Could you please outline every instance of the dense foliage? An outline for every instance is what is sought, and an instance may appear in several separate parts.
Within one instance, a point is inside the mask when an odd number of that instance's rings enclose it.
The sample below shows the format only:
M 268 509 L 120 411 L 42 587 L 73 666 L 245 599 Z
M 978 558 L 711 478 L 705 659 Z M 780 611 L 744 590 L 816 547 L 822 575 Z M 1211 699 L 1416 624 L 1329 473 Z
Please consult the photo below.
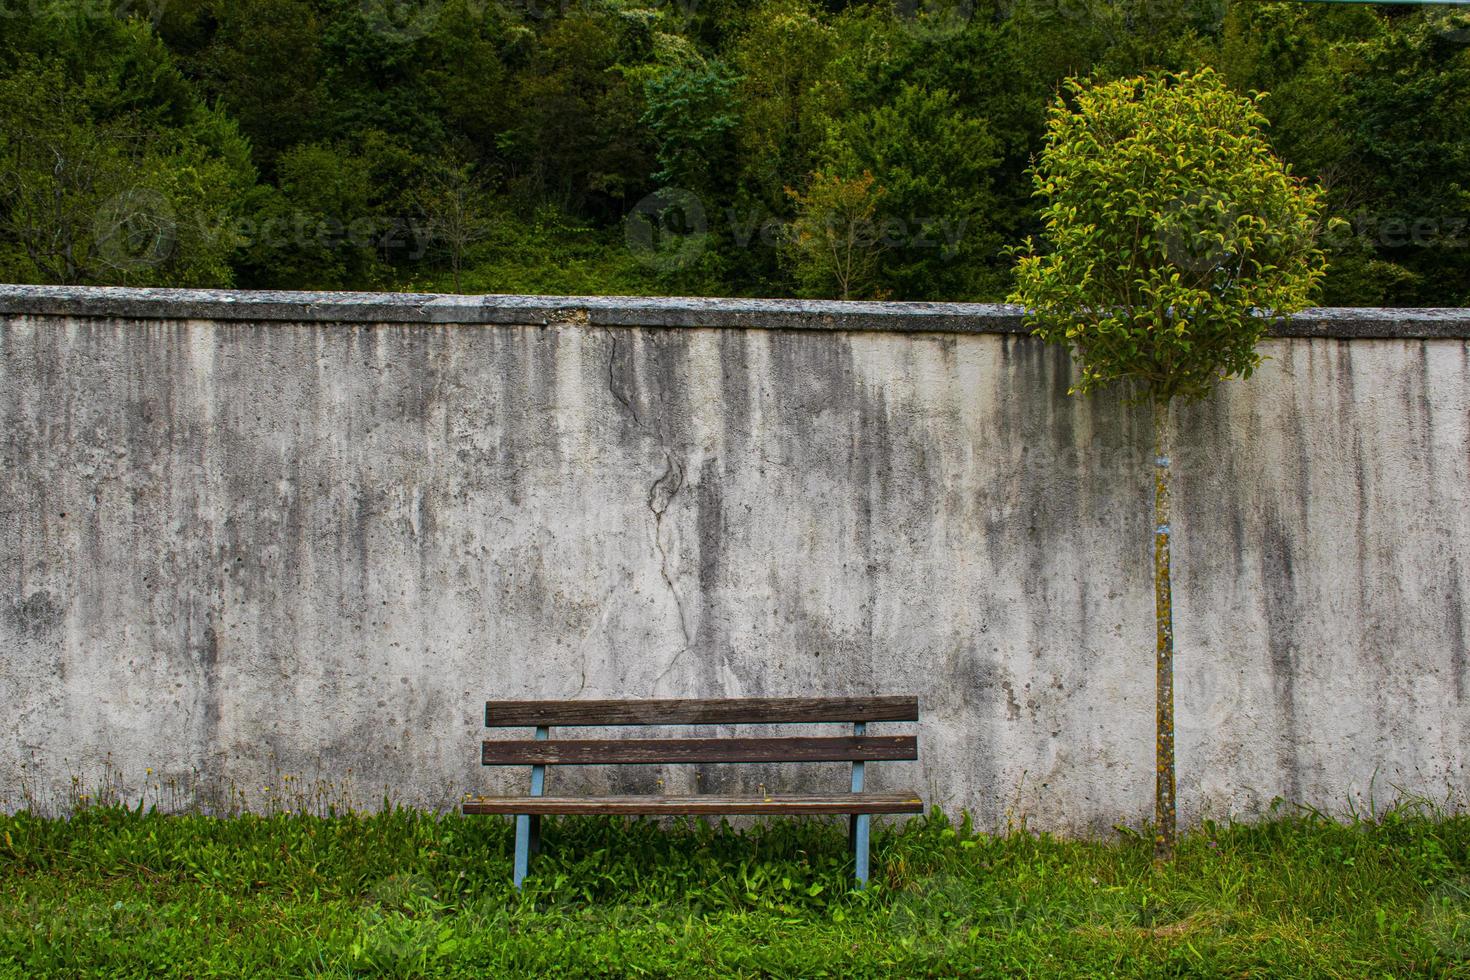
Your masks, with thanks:
M 1046 110 L 1066 76 L 1118 77 L 1212 66 L 1236 92 L 1258 91 L 1273 148 L 1297 173 L 1324 185 L 1326 213 L 1345 221 L 1323 241 L 1332 265 L 1322 298 L 1336 304 L 1465 304 L 1470 296 L 1470 15 L 1439 9 L 1209 0 L 935 0 L 894 4 L 757 0 L 30 0 L 0 5 L 0 281 L 283 287 L 886 297 L 898 299 L 1000 299 L 1013 285 L 1007 248 L 1041 227 L 1026 168 L 1045 140 Z
M 368 816 L 166 816 L 114 807 L 91 807 L 69 821 L 0 814 L 0 976 L 438 976 L 509 977 L 1398 976 L 1463 976 L 1470 967 L 1470 820 L 1397 810 L 1344 825 L 1304 814 L 1253 825 L 1206 825 L 1182 839 L 1176 864 L 1153 867 L 1148 840 L 1126 835 L 1110 843 L 1063 841 L 1027 833 L 981 836 L 936 816 L 878 832 L 872 889 L 852 892 L 844 829 L 835 822 L 775 822 L 744 834 L 721 827 L 581 818 L 552 821 L 523 896 L 509 888 L 509 824 L 399 810 Z
M 1308 306 L 1323 276 L 1323 255 L 1316 243 L 1321 219 L 1319 193 L 1288 172 L 1264 138 L 1258 100 L 1232 93 L 1214 71 L 1153 76 L 1101 84 L 1069 83 L 1068 97 L 1054 106 L 1033 179 L 1042 208 L 1044 254 L 1030 240 L 1017 268 L 1014 301 L 1025 305 L 1038 336 L 1071 347 L 1080 366 L 1078 392 L 1123 381 L 1136 382 L 1140 396 L 1165 403 L 1176 397 L 1202 399 L 1222 377 L 1249 376 L 1260 360 L 1255 348 L 1267 325 L 1260 313 L 1282 317 Z

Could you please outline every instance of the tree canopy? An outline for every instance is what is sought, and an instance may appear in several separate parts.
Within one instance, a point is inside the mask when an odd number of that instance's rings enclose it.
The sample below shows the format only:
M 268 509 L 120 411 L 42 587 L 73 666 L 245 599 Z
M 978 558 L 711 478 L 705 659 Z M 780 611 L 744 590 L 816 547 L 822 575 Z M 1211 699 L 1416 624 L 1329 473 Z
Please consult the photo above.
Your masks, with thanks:
M 1047 133 L 1034 177 L 1047 251 L 1021 257 L 1014 300 L 1026 306 L 1039 336 L 1072 347 L 1080 367 L 1078 392 L 1122 381 L 1136 381 L 1140 395 L 1165 403 L 1176 397 L 1201 398 L 1223 377 L 1249 375 L 1260 360 L 1255 348 L 1270 319 L 1309 306 L 1324 275 L 1324 255 L 1317 246 L 1321 209 L 1318 191 L 1296 177 L 1275 157 L 1265 137 L 1259 99 L 1234 94 L 1214 70 L 1160 75 L 1096 84 L 1074 81 L 1049 114 Z
M 1333 304 L 1463 305 L 1470 295 L 1470 15 L 1445 10 L 1202 0 L 968 0 L 956 4 L 778 0 L 505 0 L 174 0 L 133 3 L 32 2 L 5 9 L 0 37 L 0 280 L 277 287 L 762 295 L 838 294 L 842 285 L 791 242 L 812 227 L 813 201 L 867 183 L 875 247 L 862 255 L 849 296 L 939 300 L 999 300 L 1016 285 L 1007 247 L 1043 228 L 1027 167 L 1048 139 L 1047 111 L 1065 77 L 1090 76 L 1100 83 L 1149 72 L 1213 69 L 1227 88 L 1252 98 L 1273 149 L 1298 174 L 1322 184 L 1324 216 L 1343 219 L 1323 241 L 1330 263 L 1322 298 Z M 660 200 L 697 201 L 703 227 L 656 263 L 629 242 L 629 216 L 660 220 Z

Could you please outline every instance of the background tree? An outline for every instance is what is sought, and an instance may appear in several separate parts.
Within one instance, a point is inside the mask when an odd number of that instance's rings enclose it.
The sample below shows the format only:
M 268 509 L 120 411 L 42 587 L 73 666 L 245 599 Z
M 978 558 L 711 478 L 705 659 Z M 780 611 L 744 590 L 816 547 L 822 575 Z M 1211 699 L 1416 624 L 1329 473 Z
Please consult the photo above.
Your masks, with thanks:
M 299 142 L 321 137 L 312 124 L 318 119 L 322 93 L 319 88 L 322 22 L 309 0 L 169 0 L 159 30 L 187 73 L 197 79 L 204 98 L 219 102 L 252 138 L 256 164 L 269 174 L 279 154 Z
M 780 214 L 786 206 L 786 188 L 816 168 L 818 149 L 835 106 L 845 95 L 828 81 L 837 74 L 831 62 L 840 54 L 836 26 L 807 0 L 768 0 L 751 10 L 747 27 L 733 40 L 731 62 L 740 81 L 735 93 L 741 105 L 736 140 L 741 165 L 736 184 L 752 203 L 763 205 L 772 213 Z
M 875 288 L 879 255 L 885 247 L 877 220 L 878 207 L 885 193 L 868 171 L 853 179 L 817 172 L 806 192 L 788 191 L 798 207 L 797 218 L 787 230 L 785 251 L 804 296 L 850 299 L 871 298 Z
M 659 167 L 653 178 L 665 186 L 684 189 L 702 195 L 723 193 L 736 159 L 733 133 L 738 124 L 733 93 L 738 80 L 721 62 L 691 59 L 659 68 L 645 82 L 646 111 L 640 122 L 648 128 L 656 144 L 656 157 Z
M 1001 240 L 994 223 L 996 204 L 991 175 L 999 159 L 997 143 L 985 122 L 958 108 L 955 95 L 942 89 L 930 92 L 904 81 L 890 101 L 871 110 L 852 113 L 830 127 L 823 151 L 825 170 L 858 182 L 868 173 L 882 190 L 874 217 L 885 242 L 876 275 L 883 291 L 893 295 L 969 295 L 988 286 L 989 260 L 999 251 Z
M 387 273 L 379 259 L 377 242 L 387 231 L 383 215 L 375 205 L 373 176 L 366 160 L 343 144 L 302 144 L 294 146 L 276 160 L 276 185 L 267 187 L 253 201 L 249 236 L 239 261 L 243 286 L 297 289 L 344 289 L 367 283 L 382 283 Z
M 1319 193 L 1299 179 L 1273 154 L 1265 137 L 1260 98 L 1231 93 L 1219 74 L 1206 70 L 1101 83 L 1072 81 L 1051 111 L 1033 182 L 1042 204 L 1044 255 L 1028 240 L 1019 264 L 1013 301 L 1026 305 L 1028 320 L 1038 337 L 1070 347 L 1080 372 L 1073 392 L 1084 393 L 1113 383 L 1127 383 L 1135 399 L 1152 403 L 1155 446 L 1156 740 L 1156 855 L 1171 858 L 1176 830 L 1170 524 L 1170 406 L 1174 399 L 1202 400 L 1221 379 L 1250 375 L 1261 359 L 1255 348 L 1270 322 L 1306 306 L 1324 275 L 1324 255 L 1315 245 L 1321 208 Z
M 0 280 L 68 284 L 148 284 L 182 286 L 221 286 L 232 284 L 231 256 L 237 243 L 235 223 L 255 176 L 233 122 L 185 97 L 170 115 L 130 107 L 124 80 L 108 73 L 70 75 L 60 67 L 30 58 L 0 81 Z
M 524 175 L 519 187 L 522 193 L 541 196 L 567 209 L 581 209 L 613 222 L 653 187 L 650 175 L 656 167 L 651 138 L 639 122 L 645 112 L 643 87 L 631 81 L 629 67 L 652 58 L 652 38 L 641 24 L 592 7 L 574 3 L 565 17 L 555 21 L 539 36 L 535 51 L 514 84 L 518 122 L 508 136 L 524 162 L 517 170 Z
M 1271 119 L 1272 144 L 1300 172 L 1313 174 L 1324 189 L 1324 209 L 1347 223 L 1324 240 L 1331 262 L 1323 299 L 1330 305 L 1462 305 L 1470 301 L 1470 180 L 1470 12 L 1446 10 L 1385 17 L 1382 8 L 1293 4 L 1239 4 L 1231 8 L 1214 61 L 1238 91 L 1267 90 L 1260 109 Z
M 492 217 L 485 191 L 475 177 L 472 165 L 461 161 L 451 160 L 440 167 L 416 195 L 416 200 L 423 217 L 423 233 L 448 259 L 452 272 L 455 292 L 462 292 L 462 274 L 465 255 L 472 246 L 488 237 L 492 226 Z

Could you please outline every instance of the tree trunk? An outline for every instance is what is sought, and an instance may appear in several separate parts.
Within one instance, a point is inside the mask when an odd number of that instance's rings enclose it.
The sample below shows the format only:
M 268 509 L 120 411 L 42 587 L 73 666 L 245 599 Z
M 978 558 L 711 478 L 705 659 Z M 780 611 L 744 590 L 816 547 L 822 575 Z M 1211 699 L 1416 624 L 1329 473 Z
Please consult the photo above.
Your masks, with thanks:
M 1155 859 L 1161 861 L 1173 860 L 1176 831 L 1173 669 L 1173 641 L 1170 548 L 1170 402 L 1156 402 L 1154 404 L 1155 458 L 1155 520 L 1156 676 L 1156 748 Z

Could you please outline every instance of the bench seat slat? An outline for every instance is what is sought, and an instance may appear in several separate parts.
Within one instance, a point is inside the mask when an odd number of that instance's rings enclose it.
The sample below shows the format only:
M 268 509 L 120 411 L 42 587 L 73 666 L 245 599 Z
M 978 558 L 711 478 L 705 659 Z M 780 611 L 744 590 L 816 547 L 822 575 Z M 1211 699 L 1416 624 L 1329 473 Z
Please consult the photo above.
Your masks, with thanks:
M 470 800 L 463 805 L 463 813 L 476 815 L 547 814 L 681 815 L 756 814 L 899 814 L 924 812 L 920 796 L 911 792 L 894 794 L 858 793 L 823 795 L 776 795 L 743 797 L 717 796 L 517 797 L 483 797 Z
M 569 727 L 630 725 L 761 724 L 843 722 L 918 721 L 919 713 L 918 698 L 913 696 L 881 696 L 877 697 L 602 700 L 568 701 L 539 700 L 486 702 L 486 727 Z
M 589 765 L 687 763 L 893 761 L 910 761 L 918 758 L 916 737 L 910 735 L 887 735 L 879 736 L 707 738 L 518 741 L 492 740 L 483 742 L 482 761 L 484 765 Z

